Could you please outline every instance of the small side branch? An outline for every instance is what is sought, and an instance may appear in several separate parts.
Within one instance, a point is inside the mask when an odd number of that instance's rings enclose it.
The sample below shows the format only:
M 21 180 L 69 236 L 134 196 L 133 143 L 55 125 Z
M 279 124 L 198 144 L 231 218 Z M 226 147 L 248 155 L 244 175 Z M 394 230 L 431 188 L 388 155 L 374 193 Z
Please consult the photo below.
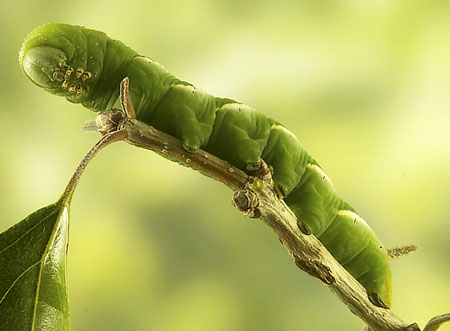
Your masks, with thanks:
M 446 314 L 445 314 L 434 317 L 429 321 L 423 331 L 435 331 L 444 323 L 450 321 L 450 313 Z

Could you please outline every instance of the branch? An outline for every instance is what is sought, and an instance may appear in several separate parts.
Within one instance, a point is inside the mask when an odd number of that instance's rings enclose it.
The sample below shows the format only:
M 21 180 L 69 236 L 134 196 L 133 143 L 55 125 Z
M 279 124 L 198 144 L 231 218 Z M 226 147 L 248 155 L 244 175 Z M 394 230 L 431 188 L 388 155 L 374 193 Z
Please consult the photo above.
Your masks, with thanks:
M 351 311 L 359 317 L 374 330 L 407 330 L 408 324 L 404 322 L 391 311 L 377 307 L 369 301 L 366 290 L 337 262 L 314 235 L 304 235 L 297 226 L 296 217 L 284 202 L 280 200 L 269 182 L 247 176 L 247 174 L 226 162 L 202 150 L 189 154 L 183 147 L 182 141 L 157 130 L 140 121 L 134 120 L 127 120 L 123 122 L 122 127 L 127 133 L 125 141 L 135 146 L 151 150 L 181 164 L 192 168 L 227 185 L 234 191 L 233 202 L 242 212 L 251 215 L 255 213 L 256 208 L 259 212 L 259 218 L 275 232 L 298 267 L 321 281 L 348 306 Z
M 126 77 L 122 83 L 121 94 L 122 105 L 124 112 L 121 119 L 117 118 L 118 110 L 109 110 L 98 115 L 97 120 L 98 130 L 104 134 L 117 131 L 126 132 L 125 141 L 135 146 L 153 151 L 167 158 L 198 171 L 225 184 L 234 191 L 233 204 L 247 216 L 259 218 L 275 232 L 298 267 L 319 280 L 331 290 L 351 311 L 365 322 L 370 330 L 379 331 L 383 330 L 421 331 L 416 323 L 410 324 L 406 323 L 390 310 L 377 307 L 369 301 L 366 290 L 335 260 L 318 239 L 311 235 L 303 234 L 298 227 L 296 217 L 284 202 L 278 198 L 273 186 L 270 171 L 261 173 L 256 176 L 250 176 L 237 168 L 211 154 L 199 149 L 194 152 L 186 150 L 182 141 L 164 133 L 134 118 L 134 112 L 125 87 L 128 82 Z M 449 315 L 442 315 L 437 326 L 436 318 L 429 322 L 430 327 L 423 330 L 435 330 L 440 324 L 449 319 Z

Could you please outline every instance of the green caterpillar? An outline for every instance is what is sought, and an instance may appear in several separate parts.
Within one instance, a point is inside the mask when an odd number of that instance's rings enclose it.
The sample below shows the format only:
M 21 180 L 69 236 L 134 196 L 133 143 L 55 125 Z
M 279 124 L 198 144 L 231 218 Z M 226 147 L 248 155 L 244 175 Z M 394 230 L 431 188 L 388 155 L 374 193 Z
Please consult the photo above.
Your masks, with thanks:
M 262 159 L 274 168 L 273 180 L 285 201 L 297 217 L 302 228 L 308 230 L 316 236 L 349 273 L 363 285 L 374 305 L 390 309 L 392 300 L 391 277 L 387 251 L 365 221 L 345 202 L 338 196 L 334 187 L 319 165 L 306 151 L 295 136 L 281 124 L 243 104 L 230 99 L 215 97 L 185 81 L 178 79 L 158 63 L 137 53 L 119 41 L 113 40 L 102 32 L 64 24 L 47 24 L 38 27 L 28 35 L 21 49 L 19 61 L 24 72 L 35 84 L 54 94 L 66 97 L 70 102 L 79 103 L 96 112 L 120 107 L 119 84 L 124 77 L 130 77 L 130 94 L 136 113 L 137 119 L 182 140 L 187 150 L 192 152 L 201 148 L 249 173 L 259 170 Z

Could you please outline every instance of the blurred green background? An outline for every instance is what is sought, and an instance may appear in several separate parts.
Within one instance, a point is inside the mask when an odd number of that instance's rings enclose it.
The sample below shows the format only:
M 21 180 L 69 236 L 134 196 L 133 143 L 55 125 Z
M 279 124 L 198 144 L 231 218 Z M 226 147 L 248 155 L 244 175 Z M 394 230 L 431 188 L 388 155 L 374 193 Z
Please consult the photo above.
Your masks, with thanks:
M 450 94 L 450 2 L 426 0 L 339 0 L 282 1 L 218 0 L 129 0 L 124 2 L 79 0 L 75 2 L 18 0 L 0 2 L 1 69 L 0 90 L 1 103 L 0 232 L 35 210 L 56 200 L 85 152 L 93 145 L 100 135 L 80 132 L 85 121 L 94 118 L 95 114 L 35 87 L 21 72 L 17 60 L 22 40 L 38 24 L 61 21 L 101 30 L 163 64 L 170 72 L 215 94 L 240 100 L 287 125 L 321 164 L 341 194 L 365 218 L 387 247 L 415 242 L 418 252 L 392 262 L 394 301 L 393 310 L 406 321 L 423 325 L 430 317 L 450 311 Z M 362 323 L 320 282 L 297 269 L 274 234 L 260 222 L 244 218 L 230 204 L 232 192 L 218 183 L 146 151 L 119 142 L 99 154 L 81 180 L 72 202 L 69 259 L 69 286 L 73 330 L 197 330 L 362 330 Z

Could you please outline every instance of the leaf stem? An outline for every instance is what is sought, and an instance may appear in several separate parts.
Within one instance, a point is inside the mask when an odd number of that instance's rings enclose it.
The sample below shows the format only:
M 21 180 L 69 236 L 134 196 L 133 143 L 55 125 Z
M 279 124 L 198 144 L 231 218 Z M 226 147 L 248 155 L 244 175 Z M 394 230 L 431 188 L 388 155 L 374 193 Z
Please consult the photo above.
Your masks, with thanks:
M 119 131 L 112 132 L 105 135 L 94 145 L 84 157 L 80 163 L 75 171 L 66 187 L 62 197 L 63 201 L 63 206 L 70 199 L 73 192 L 80 178 L 89 162 L 93 159 L 98 152 L 105 147 L 114 142 L 124 140 L 127 136 L 126 130 L 117 130 Z

